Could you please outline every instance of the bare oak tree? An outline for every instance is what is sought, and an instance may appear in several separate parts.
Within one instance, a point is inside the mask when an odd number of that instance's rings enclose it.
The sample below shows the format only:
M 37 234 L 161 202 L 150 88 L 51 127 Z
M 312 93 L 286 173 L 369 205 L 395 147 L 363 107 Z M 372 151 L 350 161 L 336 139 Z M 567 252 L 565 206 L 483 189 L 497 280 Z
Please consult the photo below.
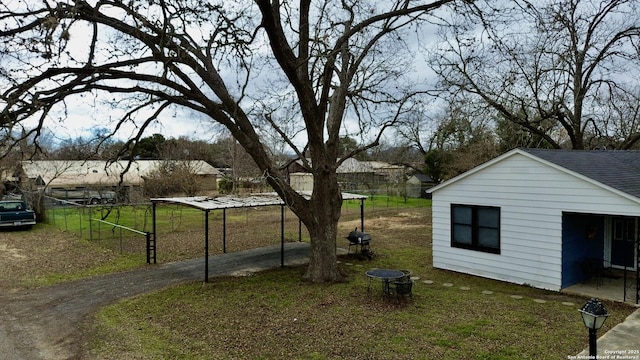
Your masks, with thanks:
M 9 142 L 18 129 L 24 128 L 26 134 L 38 134 L 49 120 L 67 121 L 67 115 L 82 103 L 109 104 L 113 110 L 100 121 L 111 124 L 112 136 L 130 125 L 136 129 L 129 142 L 136 142 L 150 124 L 162 119 L 167 112 L 179 115 L 186 111 L 224 126 L 254 160 L 271 186 L 306 226 L 311 236 L 310 262 L 305 277 L 316 283 L 340 280 L 336 265 L 336 238 L 342 200 L 335 170 L 346 157 L 339 158 L 341 132 L 349 119 L 362 131 L 376 131 L 379 135 L 349 155 L 374 147 L 383 130 L 392 125 L 395 117 L 416 93 L 411 86 L 415 76 L 408 67 L 412 54 L 407 39 L 436 9 L 454 0 L 426 1 L 400 0 L 377 2 L 355 0 L 297 1 L 262 0 L 248 1 L 160 0 L 65 0 L 14 0 L 0 3 L 0 112 L 2 128 Z M 276 131 L 314 176 L 313 194 L 307 199 L 292 189 L 282 176 L 280 165 L 272 159 L 260 133 L 265 125 Z M 293 107 L 300 125 L 297 138 L 283 129 L 281 111 L 285 106 Z
M 473 95 L 482 100 L 485 106 L 497 111 L 503 118 L 543 139 L 551 147 L 581 149 L 607 145 L 619 148 L 629 148 L 638 142 L 640 131 L 636 121 L 629 123 L 619 116 L 621 111 L 632 111 L 624 105 L 630 98 L 637 97 L 637 84 L 640 71 L 639 43 L 640 39 L 640 20 L 637 0 L 557 0 L 537 1 L 517 0 L 500 2 L 488 1 L 475 1 L 462 16 L 443 17 L 447 30 L 442 47 L 432 56 L 432 65 L 440 76 L 442 87 L 453 94 Z

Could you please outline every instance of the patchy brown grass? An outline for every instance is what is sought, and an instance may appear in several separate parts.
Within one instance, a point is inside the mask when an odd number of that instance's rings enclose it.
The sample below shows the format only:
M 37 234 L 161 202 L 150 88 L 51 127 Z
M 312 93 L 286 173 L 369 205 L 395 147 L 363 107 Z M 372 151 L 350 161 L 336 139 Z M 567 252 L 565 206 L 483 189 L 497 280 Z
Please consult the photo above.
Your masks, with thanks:
M 93 236 L 92 240 L 80 239 L 79 233 L 59 230 L 59 225 L 39 224 L 29 230 L 0 229 L 0 290 L 13 291 L 21 288 L 47 285 L 55 282 L 146 266 L 145 238 L 140 236 L 125 236 L 121 240 L 116 230 L 110 238 Z M 230 252 L 272 245 L 280 243 L 280 228 L 281 214 L 279 206 L 249 209 L 227 209 L 226 240 L 226 251 Z M 157 262 L 163 263 L 200 257 L 204 255 L 204 221 L 202 216 L 196 216 L 196 222 L 179 209 L 159 221 L 164 221 L 170 224 L 159 229 L 157 244 Z M 223 253 L 223 224 L 221 212 L 213 212 L 209 222 L 210 254 Z M 288 210 L 285 214 L 285 241 L 299 241 L 299 220 Z M 341 229 L 345 236 L 349 231 L 360 225 L 359 210 L 352 209 L 344 211 Z M 396 213 L 397 209 L 379 208 L 366 213 L 367 218 L 374 219 L 388 213 Z M 308 241 L 309 237 L 303 226 L 301 237 L 303 241 Z M 346 245 L 346 240 L 338 239 L 338 245 Z M 83 236 L 87 237 L 88 230 L 84 229 Z
M 122 257 L 112 251 L 88 242 L 79 240 L 75 235 L 63 232 L 50 225 L 39 224 L 30 230 L 19 230 L 5 229 L 0 232 L 0 291 L 14 291 L 34 284 L 39 277 L 55 274 L 58 278 L 110 265 L 118 261 L 127 261 L 128 257 Z
M 586 347 L 586 335 L 577 310 L 587 299 L 433 269 L 431 263 L 430 208 L 401 210 L 390 210 L 368 215 L 364 229 L 373 235 L 372 249 L 376 255 L 370 262 L 353 256 L 341 257 L 340 268 L 349 281 L 340 284 L 312 285 L 301 280 L 304 268 L 277 269 L 242 278 L 218 278 L 207 284 L 198 283 L 176 287 L 125 301 L 108 307 L 99 313 L 89 332 L 93 340 L 85 348 L 89 358 L 104 359 L 134 358 L 139 359 L 177 358 L 202 359 L 506 359 L 561 358 L 576 354 Z M 375 267 L 411 269 L 418 278 L 412 299 L 405 301 L 386 300 L 381 297 L 380 284 L 374 282 L 370 292 L 364 270 Z M 624 319 L 634 308 L 607 302 L 612 316 L 607 322 L 605 331 Z M 359 219 L 352 214 L 344 217 L 339 227 L 345 234 L 359 224 Z M 434 284 L 426 284 L 422 280 L 431 280 Z M 452 282 L 451 288 L 441 285 Z
M 351 256 L 340 257 L 340 268 L 349 281 L 339 284 L 313 285 L 302 281 L 303 267 L 278 269 L 240 278 L 215 278 L 209 284 L 197 283 L 174 287 L 123 301 L 104 308 L 86 328 L 83 358 L 94 359 L 362 359 L 499 359 L 564 358 L 577 353 L 587 346 L 586 334 L 577 310 L 587 299 L 439 270 L 432 268 L 430 207 L 410 209 L 378 209 L 366 213 L 365 230 L 372 234 L 375 257 L 370 261 Z M 39 225 L 32 230 L 0 232 L 0 290 L 15 290 L 32 284 L 34 279 L 55 273 L 62 278 L 104 271 L 113 263 L 126 262 L 125 267 L 144 266 L 143 254 L 124 257 L 106 242 L 80 241 L 75 235 L 58 231 L 51 226 Z M 236 214 L 228 224 L 227 251 L 279 243 L 280 210 L 265 210 Z M 373 267 L 411 269 L 418 278 L 412 299 L 406 302 L 384 300 L 380 295 L 380 284 L 373 283 L 370 293 L 364 271 Z M 160 263 L 202 256 L 202 227 L 188 229 L 175 228 L 159 237 L 158 252 Z M 611 315 L 601 332 L 606 331 L 624 319 L 634 308 L 606 302 Z M 344 235 L 360 224 L 359 211 L 345 212 L 339 229 Z M 221 250 L 221 227 L 219 218 L 211 222 L 212 252 Z M 297 221 L 288 215 L 287 241 L 297 241 Z M 346 239 L 338 239 L 339 246 L 347 246 Z

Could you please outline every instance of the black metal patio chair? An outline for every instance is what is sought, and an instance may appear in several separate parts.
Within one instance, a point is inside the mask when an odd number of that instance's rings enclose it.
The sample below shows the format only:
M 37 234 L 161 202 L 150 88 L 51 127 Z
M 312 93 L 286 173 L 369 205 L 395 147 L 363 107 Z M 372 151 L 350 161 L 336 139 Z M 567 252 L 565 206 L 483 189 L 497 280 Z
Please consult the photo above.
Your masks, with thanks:
M 395 293 L 398 299 L 404 299 L 408 297 L 412 298 L 412 294 L 413 280 L 409 279 L 408 280 L 404 279 L 393 282 L 394 283 L 394 287 Z

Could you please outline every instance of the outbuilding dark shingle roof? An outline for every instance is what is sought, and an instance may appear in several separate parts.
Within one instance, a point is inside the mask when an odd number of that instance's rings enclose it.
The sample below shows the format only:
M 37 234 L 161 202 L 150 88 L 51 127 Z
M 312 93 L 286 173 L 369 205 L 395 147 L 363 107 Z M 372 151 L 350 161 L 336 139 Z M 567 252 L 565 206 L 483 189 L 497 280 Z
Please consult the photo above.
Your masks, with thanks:
M 417 173 L 413 175 L 413 176 L 421 182 L 424 183 L 432 183 L 434 182 L 432 178 L 425 174 Z
M 603 184 L 624 192 L 636 197 L 640 198 L 640 151 L 626 150 L 628 151 L 616 150 L 568 150 L 546 149 L 521 149 L 534 156 L 552 163 L 592 179 Z

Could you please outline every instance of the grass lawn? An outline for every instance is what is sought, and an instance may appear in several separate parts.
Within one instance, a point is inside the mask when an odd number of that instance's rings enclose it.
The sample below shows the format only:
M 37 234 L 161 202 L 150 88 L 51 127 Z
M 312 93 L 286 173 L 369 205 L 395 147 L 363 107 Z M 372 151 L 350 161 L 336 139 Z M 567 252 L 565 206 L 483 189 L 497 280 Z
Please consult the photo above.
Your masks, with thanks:
M 340 258 L 340 267 L 346 282 L 316 286 L 303 281 L 304 266 L 271 270 L 240 278 L 213 278 L 208 285 L 200 282 L 178 286 L 123 301 L 104 308 L 86 328 L 85 357 L 96 359 L 425 359 L 565 359 L 587 347 L 587 335 L 577 310 L 589 299 L 433 269 L 431 254 L 431 207 L 409 207 L 369 213 L 365 222 L 366 230 L 372 234 L 372 249 L 376 256 L 370 261 L 345 256 Z M 373 283 L 371 291 L 367 291 L 368 280 L 363 272 L 370 268 L 411 269 L 417 278 L 412 300 L 391 301 L 381 298 L 380 283 Z M 621 321 L 633 311 L 632 307 L 606 302 L 610 315 L 601 334 Z M 345 213 L 339 225 L 344 236 L 359 224 L 358 211 Z M 338 239 L 339 246 L 347 246 L 347 240 Z

